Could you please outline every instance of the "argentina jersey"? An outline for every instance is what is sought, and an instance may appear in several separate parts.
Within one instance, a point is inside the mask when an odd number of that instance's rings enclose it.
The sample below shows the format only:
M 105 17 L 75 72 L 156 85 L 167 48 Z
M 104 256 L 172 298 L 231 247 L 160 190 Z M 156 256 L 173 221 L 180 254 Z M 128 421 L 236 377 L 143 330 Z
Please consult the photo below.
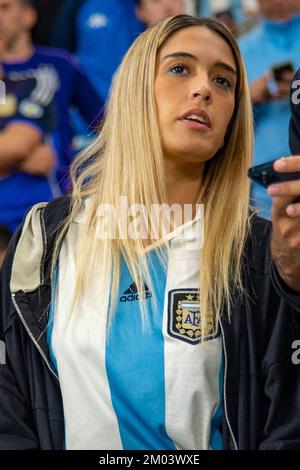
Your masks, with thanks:
M 200 259 L 200 245 L 191 241 L 189 234 L 196 224 L 201 229 L 202 220 L 188 222 L 184 227 L 184 236 L 180 237 L 177 230 L 170 236 L 167 268 L 162 266 L 155 248 L 147 247 L 152 286 L 145 285 L 143 296 L 147 307 L 147 324 L 143 325 L 137 290 L 126 265 L 122 262 L 118 300 L 109 333 L 107 327 L 109 296 L 96 275 L 93 283 L 70 316 L 75 276 L 75 245 L 82 220 L 79 216 L 71 227 L 63 243 L 59 258 L 59 268 L 56 272 L 57 281 L 51 308 L 48 332 L 48 339 L 52 361 L 58 372 L 63 401 L 65 425 L 65 444 L 67 449 L 122 450 L 193 450 L 222 449 L 222 342 L 219 331 L 205 331 L 205 341 L 200 343 L 201 327 L 200 297 L 198 287 Z

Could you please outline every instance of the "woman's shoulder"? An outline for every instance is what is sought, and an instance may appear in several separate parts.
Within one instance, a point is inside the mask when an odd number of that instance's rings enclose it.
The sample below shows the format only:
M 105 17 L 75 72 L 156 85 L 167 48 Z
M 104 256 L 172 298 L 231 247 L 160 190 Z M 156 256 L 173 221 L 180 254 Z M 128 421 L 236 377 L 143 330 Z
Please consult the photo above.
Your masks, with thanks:
M 24 291 L 31 291 L 38 287 L 42 282 L 42 273 L 50 273 L 50 266 L 57 233 L 63 222 L 70 212 L 71 202 L 71 197 L 63 197 L 52 200 L 50 203 L 40 203 L 35 205 L 26 215 L 22 224 L 15 233 L 8 248 L 3 267 L 3 275 L 6 281 L 10 286 L 11 293 L 17 292 L 21 289 Z
M 47 203 L 39 203 L 32 207 L 25 217 L 20 232 L 20 242 L 23 239 L 30 239 L 32 246 L 37 244 L 38 246 L 40 238 L 45 250 L 45 247 L 49 248 L 54 242 L 57 232 L 62 225 L 63 221 L 68 217 L 71 209 L 71 196 L 62 196 L 54 199 Z
M 270 233 L 272 226 L 272 222 L 269 220 L 259 216 L 257 212 L 252 212 L 250 215 L 250 224 L 251 228 L 250 232 L 251 234 L 257 236 L 255 237 L 263 238 Z
M 46 223 L 51 226 L 55 226 L 58 222 L 59 223 L 66 218 L 69 214 L 71 209 L 72 201 L 71 196 L 63 196 L 54 199 L 46 204 L 44 205 L 43 212 L 43 217 Z

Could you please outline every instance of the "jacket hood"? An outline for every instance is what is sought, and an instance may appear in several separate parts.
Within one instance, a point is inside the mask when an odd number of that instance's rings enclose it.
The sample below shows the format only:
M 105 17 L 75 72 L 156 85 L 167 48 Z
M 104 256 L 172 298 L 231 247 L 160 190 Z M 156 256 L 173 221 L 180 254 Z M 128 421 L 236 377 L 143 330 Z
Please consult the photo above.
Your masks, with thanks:
M 11 275 L 10 288 L 12 295 L 22 289 L 26 293 L 34 290 L 43 283 L 41 266 L 43 262 L 45 246 L 45 240 L 42 229 L 41 218 L 42 211 L 46 205 L 46 203 L 41 203 L 34 206 L 27 215 L 25 219 L 13 262 Z
M 54 200 L 49 203 L 41 203 L 34 206 L 27 214 L 24 220 L 21 232 L 16 248 L 12 266 L 10 282 L 10 290 L 12 294 L 22 290 L 25 293 L 33 291 L 46 282 L 50 282 L 51 263 L 50 263 L 57 232 L 63 221 L 69 214 L 71 201 L 71 197 L 62 197 Z

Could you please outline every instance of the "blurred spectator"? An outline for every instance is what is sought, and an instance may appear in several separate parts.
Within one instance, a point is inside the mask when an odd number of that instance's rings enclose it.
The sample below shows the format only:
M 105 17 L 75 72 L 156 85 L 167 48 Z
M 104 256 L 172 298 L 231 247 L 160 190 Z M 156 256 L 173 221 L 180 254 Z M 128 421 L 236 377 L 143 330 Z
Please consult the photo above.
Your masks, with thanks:
M 27 79 L 10 81 L 4 78 L 6 89 L 6 103 L 0 105 L 0 224 L 5 225 L 12 233 L 21 222 L 26 211 L 33 205 L 41 201 L 49 201 L 53 195 L 48 176 L 54 168 L 54 150 L 45 143 L 54 125 L 52 109 L 51 104 L 47 106 L 32 101 L 30 97 L 35 84 L 32 79 Z
M 184 0 L 137 0 L 136 14 L 140 21 L 146 25 L 151 24 L 157 23 L 170 16 L 173 16 L 185 13 L 185 5 Z
M 55 29 L 53 45 L 75 52 L 83 69 L 87 74 L 104 102 L 107 98 L 112 77 L 126 51 L 139 34 L 143 31 L 144 27 L 135 16 L 135 0 L 66 0 L 60 12 Z
M 199 0 L 199 7 L 198 11 L 200 16 L 213 16 L 218 13 L 231 9 L 235 16 L 237 21 L 243 19 L 243 0 Z
M 18 80 L 31 79 L 35 81 L 35 86 L 30 95 L 30 100 L 39 106 L 47 106 L 53 102 L 55 106 L 55 112 L 56 126 L 52 135 L 53 141 L 57 154 L 58 164 L 57 177 L 61 180 L 66 175 L 73 156 L 72 142 L 73 132 L 70 124 L 69 111 L 71 105 L 76 106 L 88 123 L 92 123 L 100 114 L 103 104 L 99 96 L 70 54 L 66 52 L 40 47 L 33 47 L 30 32 L 37 19 L 37 13 L 31 0 L 0 0 L 0 39 L 4 42 L 3 66 L 7 80 Z M 26 108 L 25 113 L 32 113 L 31 108 Z M 65 189 L 63 183 L 61 189 Z
M 36 44 L 50 46 L 52 39 L 54 26 L 58 12 L 64 0 L 33 0 L 35 8 L 37 9 L 38 15 L 38 20 L 33 28 L 32 33 L 33 43 Z
M 0 64 L 0 73 L 1 83 L 6 86 L 0 90 L 5 94 L 0 101 L 0 223 L 13 232 L 22 221 L 25 212 L 34 204 L 43 200 L 47 201 L 52 198 L 52 191 L 48 176 L 54 168 L 55 157 L 53 148 L 47 143 L 48 137 L 54 127 L 55 123 L 52 103 L 40 104 L 31 100 L 31 95 L 35 87 L 35 80 L 27 78 L 20 79 L 16 77 L 12 80 L 7 79 Z M 0 63 L 6 48 L 5 34 L 3 32 L 4 28 L 0 21 Z M 24 14 L 24 21 L 31 21 L 30 14 Z M 5 8 L 5 4 L 0 4 L 0 19 L 1 17 L 1 7 Z
M 199 16 L 216 16 L 221 21 L 237 36 L 241 30 L 245 28 L 249 21 L 252 23 L 251 17 L 257 12 L 257 0 L 200 0 L 198 10 Z
M 1 225 L 0 226 L 0 268 L 1 268 L 5 255 L 7 247 L 8 247 L 12 234 L 7 228 Z
M 227 26 L 235 36 L 239 36 L 239 27 L 233 11 L 233 10 L 229 8 L 225 10 L 218 11 L 215 13 L 215 17 L 221 22 Z
M 76 53 L 81 65 L 98 91 L 102 99 L 106 101 L 108 95 L 112 77 L 126 52 L 138 35 L 144 31 L 146 24 L 156 22 L 166 17 L 185 12 L 185 0 L 113 0 L 65 0 L 56 25 L 53 46 L 64 48 Z
M 288 137 L 288 130 L 290 114 L 289 101 L 289 93 L 293 72 L 287 70 L 279 75 L 276 82 L 272 69 L 289 60 L 294 69 L 298 68 L 300 61 L 300 46 L 299 42 L 300 28 L 300 0 L 259 0 L 262 17 L 261 24 L 240 39 L 240 46 L 246 64 L 251 90 L 251 94 L 254 105 L 255 133 L 254 165 L 260 164 L 289 154 Z M 263 188 L 253 184 L 252 195 L 254 205 L 263 208 L 262 215 L 266 217 L 271 217 L 271 199 Z

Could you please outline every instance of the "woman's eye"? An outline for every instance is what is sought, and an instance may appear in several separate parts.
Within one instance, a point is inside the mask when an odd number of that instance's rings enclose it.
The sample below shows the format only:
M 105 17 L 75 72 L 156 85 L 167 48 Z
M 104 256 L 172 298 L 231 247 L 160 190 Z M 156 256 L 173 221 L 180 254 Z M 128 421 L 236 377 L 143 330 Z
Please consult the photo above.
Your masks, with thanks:
M 216 80 L 217 83 L 223 87 L 228 90 L 231 89 L 231 84 L 229 80 L 227 78 L 223 77 L 217 77 Z
M 187 67 L 181 64 L 176 64 L 169 69 L 170 73 L 174 74 L 175 75 L 182 75 L 188 73 Z

